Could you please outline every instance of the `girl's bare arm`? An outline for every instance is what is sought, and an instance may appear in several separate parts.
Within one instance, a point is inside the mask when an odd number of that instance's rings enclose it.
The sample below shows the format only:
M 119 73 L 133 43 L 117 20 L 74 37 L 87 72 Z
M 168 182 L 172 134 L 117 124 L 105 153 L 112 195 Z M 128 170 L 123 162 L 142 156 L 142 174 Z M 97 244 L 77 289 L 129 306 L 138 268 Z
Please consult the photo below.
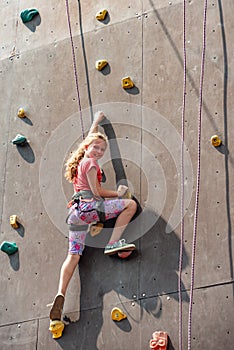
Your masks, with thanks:
M 118 195 L 117 191 L 108 190 L 104 188 L 102 188 L 99 182 L 98 183 L 98 179 L 96 185 L 96 186 L 101 197 L 107 198 L 111 198 L 118 197 Z
M 117 191 L 105 190 L 107 189 L 102 188 L 97 179 L 97 171 L 95 167 L 93 167 L 88 171 L 87 176 L 89 185 L 91 190 L 95 197 L 100 197 L 109 198 L 118 197 L 118 195 Z
M 98 111 L 100 112 L 95 113 L 94 120 L 90 128 L 88 135 L 90 135 L 90 134 L 98 132 L 98 125 L 105 117 L 103 112 L 102 111 Z

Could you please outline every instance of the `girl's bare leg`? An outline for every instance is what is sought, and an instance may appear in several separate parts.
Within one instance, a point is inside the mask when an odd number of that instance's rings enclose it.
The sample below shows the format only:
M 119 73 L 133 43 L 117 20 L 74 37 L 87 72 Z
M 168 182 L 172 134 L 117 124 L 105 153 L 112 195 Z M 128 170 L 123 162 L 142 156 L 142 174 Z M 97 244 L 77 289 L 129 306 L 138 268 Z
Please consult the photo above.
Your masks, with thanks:
M 137 205 L 135 201 L 130 199 L 131 200 L 125 199 L 125 201 L 126 205 L 124 210 L 122 212 L 118 217 L 112 234 L 110 240 L 110 242 L 118 241 L 121 237 L 126 227 L 134 215 L 136 211 L 137 207 Z
M 57 320 L 61 320 L 62 310 L 63 310 L 64 298 L 68 285 L 76 267 L 80 259 L 80 255 L 74 255 L 68 254 L 63 264 L 60 272 L 60 276 L 58 292 L 55 298 L 50 311 L 50 320 L 52 321 Z
M 61 294 L 65 296 L 66 291 L 71 278 L 77 265 L 78 265 L 80 259 L 80 255 L 76 254 L 68 254 L 61 268 L 60 275 L 59 286 L 58 290 L 58 294 Z

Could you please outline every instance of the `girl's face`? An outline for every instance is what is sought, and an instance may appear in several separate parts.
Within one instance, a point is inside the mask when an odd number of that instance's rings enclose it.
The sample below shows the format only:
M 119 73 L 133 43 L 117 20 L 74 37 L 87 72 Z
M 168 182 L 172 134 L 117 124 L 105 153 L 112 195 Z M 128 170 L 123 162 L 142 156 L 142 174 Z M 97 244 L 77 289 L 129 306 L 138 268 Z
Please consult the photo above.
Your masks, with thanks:
M 103 156 L 107 146 L 105 141 L 101 139 L 96 139 L 98 140 L 94 140 L 87 148 L 86 151 L 86 155 L 91 158 L 94 158 L 96 160 L 100 159 Z

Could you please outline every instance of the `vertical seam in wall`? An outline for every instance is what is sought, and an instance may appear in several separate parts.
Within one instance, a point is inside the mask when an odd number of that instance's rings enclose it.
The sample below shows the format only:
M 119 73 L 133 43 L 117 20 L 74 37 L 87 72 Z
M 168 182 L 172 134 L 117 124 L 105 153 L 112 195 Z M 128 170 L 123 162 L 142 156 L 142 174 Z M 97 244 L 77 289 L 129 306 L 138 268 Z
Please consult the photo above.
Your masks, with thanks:
M 1 231 L 2 229 L 3 215 L 3 211 L 5 200 L 5 195 L 6 177 L 6 170 L 7 162 L 9 147 L 9 138 L 10 122 L 10 118 L 9 114 L 7 115 L 8 119 L 7 132 L 6 143 L 7 141 L 5 156 L 4 168 L 3 181 L 3 186 L 2 201 L 1 212 L 0 214 L 2 219 L 1 222 Z
M 143 54 L 143 37 L 144 39 L 143 30 L 144 26 L 143 25 L 143 15 L 140 17 L 142 18 L 141 29 L 142 30 L 141 35 L 141 61 L 142 59 L 141 68 L 141 132 L 141 151 L 140 158 L 141 156 L 140 163 L 140 203 L 142 207 L 142 151 L 143 133 L 142 129 L 143 123 L 143 83 L 144 75 L 143 68 L 144 64 L 143 59 L 144 55 Z M 138 270 L 138 295 L 140 295 L 140 282 L 141 278 L 140 274 L 141 268 L 140 270 L 141 264 L 141 259 L 139 259 Z M 141 329 L 139 329 L 140 344 L 139 344 L 141 348 L 142 338 L 141 333 Z M 142 0 L 141 5 L 141 15 L 143 12 L 143 0 Z M 141 249 L 141 238 L 139 241 L 139 252 Z M 140 315 L 141 313 L 141 301 L 140 303 Z M 140 326 L 141 322 L 140 324 L 139 322 L 139 328 Z
M 141 55 L 142 62 L 141 71 L 141 157 L 140 163 L 141 167 L 142 170 L 142 144 L 143 136 L 142 129 L 143 121 L 142 123 L 143 107 L 143 14 L 142 17 L 142 23 L 141 30 L 142 28 L 141 39 L 141 46 L 142 50 Z M 142 171 L 141 169 L 140 176 L 140 199 L 142 205 L 142 187 L 141 189 L 142 183 Z M 143 0 L 142 1 L 142 8 L 143 6 Z M 143 7 L 142 10 L 143 12 Z
M 7 142 L 5 156 L 4 168 L 3 181 L 2 203 L 0 214 L 2 219 L 0 225 L 0 229 L 2 232 L 3 214 L 3 210 L 5 201 L 6 173 L 7 162 L 9 149 L 9 138 L 11 122 L 11 117 L 9 114 L 9 110 L 8 108 L 8 113 L 7 117 L 8 117 L 7 129 L 6 142 Z M 18 25 L 19 5 L 19 0 L 18 0 L 16 18 L 16 22 L 15 37 L 14 42 L 15 47 L 14 49 L 16 53 L 17 34 L 18 29 Z M 15 75 L 14 74 L 14 56 L 12 59 L 11 76 Z M 10 98 L 8 102 L 11 101 L 12 95 L 12 89 Z M 11 105 L 11 103 L 8 104 Z
M 37 326 L 36 341 L 36 346 L 35 350 L 39 349 L 38 348 L 38 344 L 39 334 L 39 319 L 37 319 Z
M 220 27 L 222 40 L 223 52 L 223 64 L 224 68 L 223 73 L 223 109 L 224 131 L 224 143 L 227 150 L 229 149 L 228 120 L 228 107 L 227 103 L 228 77 L 229 72 L 228 69 L 228 57 L 226 37 L 226 33 L 223 12 L 223 8 L 222 1 L 218 0 L 218 8 L 220 21 L 221 25 Z M 231 280 L 233 280 L 233 261 L 232 238 L 232 224 L 230 208 L 230 191 L 229 168 L 229 153 L 225 152 L 224 164 L 225 170 L 225 178 L 226 202 L 227 220 L 229 249 L 230 273 Z

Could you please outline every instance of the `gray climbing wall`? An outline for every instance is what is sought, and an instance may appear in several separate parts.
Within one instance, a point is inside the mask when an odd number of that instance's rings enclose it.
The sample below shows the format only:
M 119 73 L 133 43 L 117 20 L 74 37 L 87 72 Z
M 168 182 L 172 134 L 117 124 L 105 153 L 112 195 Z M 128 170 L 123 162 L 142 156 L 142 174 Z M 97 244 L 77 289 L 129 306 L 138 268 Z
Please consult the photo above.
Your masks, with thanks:
M 66 299 L 65 314 L 78 321 L 69 324 L 58 341 L 53 340 L 49 331 L 49 309 L 45 306 L 52 301 L 57 289 L 60 267 L 67 253 L 66 203 L 72 194 L 72 187 L 63 180 L 63 163 L 67 155 L 82 138 L 67 19 L 65 1 L 3 1 L 0 6 L 0 30 L 1 46 L 0 75 L 1 141 L 0 164 L 1 184 L 0 189 L 1 239 L 18 243 L 19 251 L 10 257 L 1 251 L 0 258 L 0 349 L 74 349 L 93 350 L 148 349 L 153 332 L 160 330 L 168 332 L 170 338 L 169 349 L 179 349 L 179 326 L 178 275 L 180 238 L 180 144 L 183 89 L 183 0 L 171 0 L 69 1 L 85 132 L 89 128 L 93 111 L 104 110 L 110 123 L 105 129 L 114 139 L 102 162 L 108 180 L 105 186 L 114 189 L 120 168 L 113 162 L 113 151 L 119 150 L 129 186 L 142 205 L 144 211 L 129 227 L 126 237 L 136 242 L 138 250 L 126 261 L 104 256 L 102 248 L 108 238 L 109 232 L 95 239 L 88 236 L 87 246 L 78 271 L 74 276 Z M 233 348 L 234 337 L 233 328 L 233 217 L 234 199 L 233 172 L 234 166 L 232 134 L 234 129 L 233 114 L 233 0 L 208 0 L 206 36 L 206 54 L 203 99 L 201 147 L 201 175 L 193 306 L 191 348 L 198 349 Z M 185 230 L 182 279 L 183 317 L 183 348 L 187 348 L 192 246 L 197 165 L 197 126 L 203 18 L 203 1 L 188 0 L 186 6 L 187 87 L 185 123 Z M 26 8 L 37 8 L 40 14 L 29 23 L 23 25 L 19 13 Z M 115 306 L 120 307 L 129 317 L 117 324 L 111 320 L 110 311 Z M 13 146 L 10 141 L 19 133 L 25 135 L 30 142 L 25 147 Z M 136 86 L 131 90 L 122 90 L 121 79 L 130 75 Z M 95 14 L 104 7 L 110 12 L 104 22 L 96 21 Z M 104 58 L 110 63 L 101 73 L 95 69 L 95 61 Z M 210 137 L 217 133 L 223 141 L 221 148 L 214 148 L 210 142 Z M 13 229 L 8 222 L 11 214 L 17 214 L 20 224 L 19 229 Z M 18 107 L 25 107 L 26 119 L 17 118 Z

